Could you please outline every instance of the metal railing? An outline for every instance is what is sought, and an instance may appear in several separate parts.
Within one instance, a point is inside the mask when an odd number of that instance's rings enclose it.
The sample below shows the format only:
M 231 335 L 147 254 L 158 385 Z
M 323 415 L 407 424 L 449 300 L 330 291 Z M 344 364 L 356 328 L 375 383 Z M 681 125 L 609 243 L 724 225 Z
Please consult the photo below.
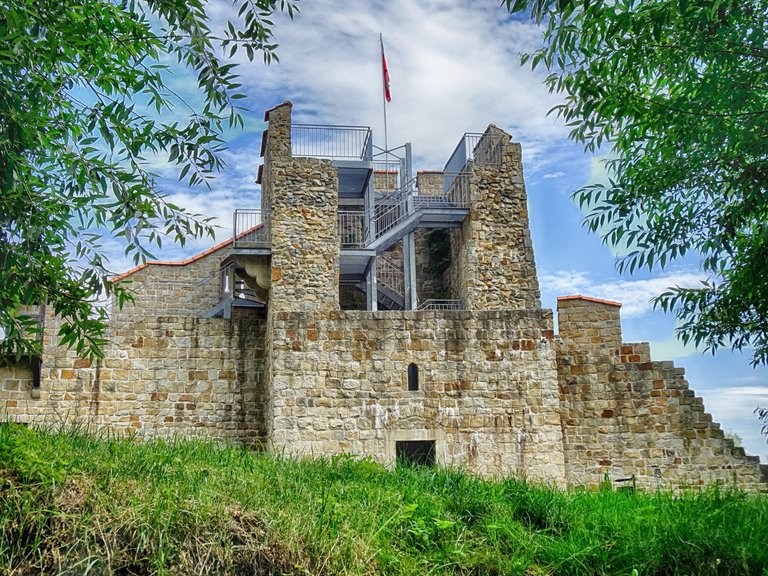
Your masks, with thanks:
M 228 298 L 239 299 L 255 300 L 252 289 L 248 287 L 243 278 L 239 277 L 236 273 L 236 267 L 235 262 L 229 262 L 220 268 L 219 273 L 220 278 L 219 291 L 219 300 L 222 301 Z
M 238 209 L 234 211 L 233 220 L 233 248 L 265 248 L 270 246 L 271 235 L 270 232 L 270 214 L 268 210 L 254 209 Z
M 485 166 L 500 165 L 502 160 L 503 142 L 504 138 L 503 134 L 493 134 L 465 133 L 459 142 L 444 168 L 444 190 L 449 190 L 457 174 L 464 173 L 469 161 L 473 160 L 476 164 Z
M 470 173 L 464 172 L 453 175 L 452 185 L 443 196 L 427 195 L 420 195 L 413 190 L 413 182 L 407 183 L 396 192 L 381 196 L 374 208 L 372 219 L 373 238 L 369 237 L 368 218 L 369 213 L 364 211 L 339 211 L 337 218 L 339 240 L 342 248 L 363 248 L 372 240 L 380 238 L 396 227 L 406 218 L 421 209 L 438 208 L 466 208 L 469 204 Z M 269 248 L 271 244 L 270 211 L 261 209 L 236 209 L 233 216 L 233 248 Z
M 299 124 L 294 124 L 291 128 L 291 146 L 293 156 L 299 156 L 329 159 L 350 159 L 371 160 L 373 155 L 372 133 L 370 127 L 352 126 L 330 126 Z
M 397 226 L 405 219 L 419 210 L 434 208 L 465 208 L 469 207 L 470 187 L 470 172 L 463 171 L 444 175 L 446 179 L 450 178 L 450 184 L 443 195 L 425 194 L 421 196 L 415 188 L 416 178 L 402 184 L 398 190 L 392 193 L 379 195 L 373 213 L 362 211 L 339 211 L 337 221 L 340 244 L 342 248 L 362 248 L 375 239 L 379 239 Z M 269 248 L 271 243 L 270 214 L 269 210 L 257 209 L 237 209 L 233 216 L 234 248 Z M 368 228 L 369 215 L 372 231 Z
M 470 192 L 470 183 L 471 173 L 465 171 L 452 175 L 452 181 L 450 187 L 446 190 L 445 197 L 445 201 L 449 206 L 456 207 L 465 208 L 469 206 Z
M 472 158 L 477 165 L 486 166 L 497 166 L 502 163 L 503 143 L 505 136 L 501 134 L 491 134 L 489 133 L 482 136 L 472 147 Z
M 472 158 L 472 151 L 482 136 L 482 134 L 474 133 L 465 133 L 460 140 L 449 159 L 446 163 L 443 171 L 449 175 L 462 172 L 466 166 L 468 161 Z
M 357 248 L 365 246 L 367 238 L 365 212 L 361 211 L 339 211 L 337 220 L 338 224 L 338 232 L 341 248 Z
M 393 292 L 401 297 L 404 297 L 404 273 L 402 263 L 399 265 L 390 258 L 382 254 L 376 258 L 376 276 L 377 282 L 383 285 Z
M 419 304 L 418 309 L 421 310 L 464 310 L 464 302 L 460 299 L 428 299 Z
M 234 295 L 236 288 L 237 279 L 235 273 L 236 268 L 233 261 L 227 264 L 220 268 L 219 275 L 220 275 L 219 294 L 220 300 Z
M 380 197 L 376 206 L 373 221 L 373 225 L 375 232 L 375 238 L 379 238 L 394 228 L 407 217 L 419 209 L 438 208 L 464 208 L 469 207 L 470 173 L 463 172 L 452 175 L 453 179 L 451 186 L 443 196 L 427 195 L 420 195 L 413 191 L 413 181 L 405 184 L 398 192 Z
M 375 207 L 373 222 L 375 234 L 375 238 L 379 238 L 396 226 L 408 215 L 413 211 L 413 192 L 406 187 L 402 187 L 399 191 L 389 195 L 383 199 L 380 199 Z

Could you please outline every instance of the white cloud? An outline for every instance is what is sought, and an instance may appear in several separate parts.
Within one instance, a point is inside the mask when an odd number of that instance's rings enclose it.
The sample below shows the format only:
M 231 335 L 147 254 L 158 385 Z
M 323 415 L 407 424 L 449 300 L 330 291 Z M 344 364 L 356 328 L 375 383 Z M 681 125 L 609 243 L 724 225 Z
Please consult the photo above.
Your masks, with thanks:
M 593 285 L 588 273 L 581 271 L 571 270 L 569 271 L 559 271 L 552 274 L 547 274 L 540 277 L 541 288 L 558 295 L 571 295 L 582 294 L 589 291 Z
M 742 437 L 745 449 L 748 453 L 760 456 L 763 463 L 768 463 L 768 446 L 765 436 L 760 435 L 760 423 L 753 411 L 758 406 L 768 406 L 768 385 L 760 386 L 753 385 L 713 389 L 704 389 L 696 391 L 704 400 L 706 409 L 713 417 L 715 421 L 721 423 L 725 432 L 734 431 Z
M 650 340 L 651 355 L 653 360 L 667 360 L 671 358 L 678 359 L 702 353 L 703 349 L 697 347 L 690 343 L 686 344 L 673 335 L 665 339 L 657 340 Z
M 255 71 L 242 79 L 248 89 L 272 99 L 272 105 L 291 98 L 296 121 L 372 125 L 378 145 L 383 144 L 382 96 L 379 33 L 383 33 L 394 98 L 388 108 L 389 146 L 412 140 L 415 154 L 427 168 L 441 168 L 464 131 L 482 131 L 491 122 L 507 130 L 524 143 L 529 161 L 546 154 L 553 143 L 566 141 L 566 129 L 546 114 L 559 100 L 548 93 L 541 81 L 544 72 L 532 73 L 529 66 L 520 66 L 518 54 L 532 48 L 540 34 L 531 24 L 510 20 L 497 4 L 460 3 L 450 0 L 367 2 L 318 0 L 301 5 L 302 12 L 293 22 L 284 17 L 276 19 L 275 32 L 280 63 L 266 69 L 260 64 L 243 64 Z
M 571 295 L 578 294 L 621 302 L 622 306 L 621 312 L 623 317 L 636 317 L 651 313 L 653 309 L 651 299 L 659 294 L 669 287 L 677 286 L 686 287 L 696 287 L 705 277 L 696 271 L 678 271 L 647 279 L 619 279 L 603 282 L 593 280 L 587 271 L 559 271 L 552 274 L 542 275 L 541 280 L 542 289 L 558 295 Z
M 606 166 L 606 161 L 610 158 L 607 154 L 602 156 L 592 157 L 590 160 L 590 171 L 588 179 L 585 184 L 602 184 L 608 186 L 610 182 Z

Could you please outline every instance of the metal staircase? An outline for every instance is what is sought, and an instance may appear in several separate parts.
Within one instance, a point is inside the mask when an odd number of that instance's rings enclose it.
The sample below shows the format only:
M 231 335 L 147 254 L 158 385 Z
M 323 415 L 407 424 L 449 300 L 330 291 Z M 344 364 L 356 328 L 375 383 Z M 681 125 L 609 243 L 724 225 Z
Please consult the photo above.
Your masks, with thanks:
M 370 128 L 365 127 L 292 125 L 290 142 L 292 156 L 329 159 L 337 169 L 339 182 L 338 232 L 340 248 L 340 283 L 356 285 L 366 292 L 368 309 L 376 310 L 377 303 L 388 309 L 414 309 L 419 305 L 416 287 L 415 248 L 414 231 L 421 228 L 459 228 L 470 213 L 469 204 L 472 161 L 477 165 L 501 164 L 502 138 L 494 134 L 465 134 L 439 176 L 442 180 L 430 181 L 419 191 L 417 179 L 412 178 L 410 143 L 388 151 L 373 146 Z M 255 256 L 269 258 L 271 254 L 270 207 L 264 204 L 261 210 L 237 210 L 234 219 L 233 255 L 239 257 Z M 383 257 L 383 253 L 402 242 L 403 261 L 394 263 Z M 439 308 L 448 304 L 436 301 L 429 306 Z
M 451 174 L 448 190 L 431 190 L 429 194 L 423 193 L 415 187 L 416 179 L 410 180 L 391 193 L 374 192 L 373 204 L 365 210 L 351 211 L 339 211 L 338 224 L 341 252 L 341 276 L 367 293 L 371 291 L 381 309 L 398 310 L 416 307 L 416 290 L 412 278 L 409 292 L 404 268 L 408 267 L 408 258 L 395 262 L 385 253 L 403 240 L 403 251 L 413 251 L 413 237 L 408 243 L 408 236 L 418 228 L 458 228 L 469 214 L 469 172 Z M 374 283 L 364 280 L 375 263 Z
M 457 175 L 449 189 L 441 196 L 419 194 L 413 187 L 413 181 L 406 183 L 397 193 L 379 198 L 372 219 L 373 237 L 366 247 L 380 254 L 391 247 L 408 234 L 418 228 L 441 228 L 458 227 L 469 214 L 469 172 Z
M 418 228 L 458 228 L 469 213 L 469 172 L 453 175 L 451 187 L 442 195 L 433 195 L 419 194 L 413 187 L 415 179 L 401 187 L 397 192 L 390 194 L 377 194 L 376 203 L 372 213 L 356 212 L 339 212 L 339 226 L 342 249 L 363 249 L 374 250 L 376 254 L 380 254 L 393 246 L 408 234 Z M 366 229 L 366 222 L 370 222 L 370 230 Z
M 377 274 L 377 292 L 378 302 L 385 308 L 391 310 L 403 310 L 405 306 L 404 283 L 404 275 L 402 262 L 397 262 L 392 258 L 385 254 L 381 254 L 376 258 Z

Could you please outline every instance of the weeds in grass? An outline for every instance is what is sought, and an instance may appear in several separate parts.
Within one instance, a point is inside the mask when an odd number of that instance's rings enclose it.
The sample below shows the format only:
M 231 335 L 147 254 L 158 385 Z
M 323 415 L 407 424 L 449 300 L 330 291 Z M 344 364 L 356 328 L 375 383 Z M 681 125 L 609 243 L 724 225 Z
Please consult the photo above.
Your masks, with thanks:
M 564 492 L 517 479 L 494 482 L 453 470 L 401 467 L 389 472 L 374 461 L 341 456 L 310 461 L 288 459 L 205 443 L 174 441 L 136 442 L 129 438 L 92 438 L 84 430 L 53 433 L 0 424 L 0 574 L 417 574 L 536 575 L 753 574 L 765 576 L 768 557 L 768 499 L 727 490 L 682 495 L 600 491 Z

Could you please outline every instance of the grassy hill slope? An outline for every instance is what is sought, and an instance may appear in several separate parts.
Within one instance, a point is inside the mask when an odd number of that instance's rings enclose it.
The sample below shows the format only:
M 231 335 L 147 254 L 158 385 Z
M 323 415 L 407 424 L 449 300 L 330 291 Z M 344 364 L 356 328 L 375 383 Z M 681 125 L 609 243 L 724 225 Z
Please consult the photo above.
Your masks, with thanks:
M 563 492 L 512 479 L 496 483 L 455 471 L 407 468 L 388 471 L 372 461 L 341 458 L 299 461 L 204 443 L 180 442 L 137 443 L 128 439 L 96 439 L 80 433 L 46 433 L 11 424 L 0 425 L 0 575 L 49 574 L 521 574 L 664 574 L 768 574 L 768 497 L 716 490 L 683 496 L 617 492 Z

